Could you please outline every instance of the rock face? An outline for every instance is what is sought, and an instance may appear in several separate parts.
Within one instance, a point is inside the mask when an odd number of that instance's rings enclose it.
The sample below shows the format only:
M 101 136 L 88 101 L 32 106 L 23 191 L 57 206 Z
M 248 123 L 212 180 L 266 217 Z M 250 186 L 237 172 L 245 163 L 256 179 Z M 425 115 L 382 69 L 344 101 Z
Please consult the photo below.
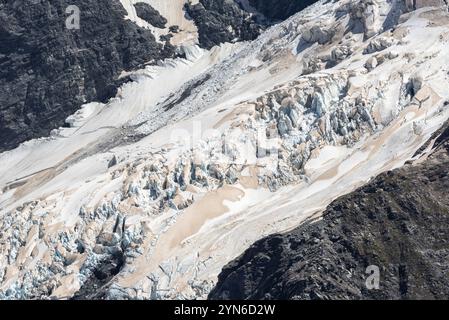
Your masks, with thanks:
M 148 4 L 143 2 L 139 2 L 134 5 L 136 9 L 136 12 L 138 16 L 152 25 L 158 28 L 165 28 L 167 21 L 167 19 L 161 15 L 158 11 Z
M 294 14 L 302 10 L 308 6 L 316 2 L 316 0 L 249 0 L 249 4 L 255 8 L 260 12 L 266 17 L 273 20 L 284 20 Z
M 65 124 L 64 120 L 84 103 L 90 101 L 105 101 L 116 94 L 116 88 L 124 82 L 118 77 L 122 71 L 141 67 L 146 63 L 172 56 L 174 50 L 164 50 L 164 45 L 157 42 L 151 32 L 140 28 L 132 22 L 124 19 L 126 12 L 118 0 L 108 0 L 40 1 L 30 4 L 26 1 L 11 1 L 1 0 L 0 5 L 0 93 L 0 151 L 13 148 L 25 140 L 48 135 L 51 130 Z M 66 13 L 66 8 L 70 5 L 76 5 L 80 11 L 80 30 L 67 30 L 66 20 L 72 12 Z
M 257 24 L 255 20 L 249 13 L 245 11 L 234 1 L 222 0 L 201 0 L 196 4 L 186 4 L 185 8 L 187 12 L 193 19 L 199 30 L 199 42 L 202 47 L 209 49 L 221 43 L 242 40 L 253 40 L 260 34 L 261 26 Z
M 449 162 L 449 126 L 435 142 L 435 150 L 416 164 L 411 163 L 400 169 L 380 175 L 370 183 L 354 192 L 333 202 L 324 213 L 322 220 L 306 223 L 292 232 L 271 236 L 256 243 L 240 257 L 226 266 L 220 275 L 218 283 L 208 297 L 212 299 L 446 299 L 449 295 L 449 279 L 447 275 L 449 268 L 449 232 L 447 228 L 449 221 L 449 177 L 447 169 Z M 374 268 L 379 268 L 379 289 L 368 289 L 365 282 Z

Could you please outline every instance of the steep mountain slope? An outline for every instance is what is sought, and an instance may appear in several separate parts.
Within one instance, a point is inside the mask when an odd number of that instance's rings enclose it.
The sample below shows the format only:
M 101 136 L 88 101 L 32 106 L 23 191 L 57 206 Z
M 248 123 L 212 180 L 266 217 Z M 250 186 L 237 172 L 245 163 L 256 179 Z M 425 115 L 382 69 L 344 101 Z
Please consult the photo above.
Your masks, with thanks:
M 24 1 L 11 1 L 1 0 L 0 5 L 0 120 L 0 151 L 9 150 L 30 139 L 48 136 L 52 130 L 64 125 L 64 120 L 87 102 L 106 102 L 116 95 L 118 87 L 130 79 L 120 77 L 123 72 L 137 69 L 164 59 L 176 57 L 178 52 L 173 45 L 194 44 L 198 42 L 207 48 L 229 41 L 252 40 L 259 35 L 262 26 L 251 21 L 250 14 L 242 9 L 234 1 L 211 0 L 203 1 L 208 11 L 198 12 L 196 1 L 191 2 L 188 12 L 192 14 L 200 28 L 199 36 L 195 25 L 183 8 L 187 0 L 166 1 L 154 0 L 106 0 L 96 1 L 86 0 L 49 2 L 41 1 L 29 5 Z M 67 30 L 66 21 L 73 12 L 65 12 L 69 5 L 79 7 L 81 25 L 79 30 Z M 234 27 L 235 31 L 227 31 L 230 25 Z M 214 37 L 210 42 L 207 37 Z
M 201 47 L 209 49 L 224 42 L 232 42 L 250 40 L 255 40 L 264 29 L 276 22 L 282 21 L 317 1 L 318 0 L 289 0 L 285 1 L 273 0 L 253 1 L 255 0 L 237 0 L 233 1 L 225 0 L 198 0 L 200 1 L 188 2 L 185 6 L 187 14 L 193 19 L 198 29 L 199 36 L 198 41 Z
M 122 71 L 140 68 L 148 63 L 176 55 L 170 48 L 164 49 L 164 44 L 158 43 L 152 33 L 139 27 L 130 21 L 124 20 L 126 12 L 118 0 L 41 1 L 31 4 L 26 1 L 13 1 L 1 0 L 0 6 L 0 151 L 17 147 L 19 143 L 30 139 L 49 135 L 51 130 L 63 125 L 66 118 L 80 108 L 83 103 L 94 101 L 105 102 L 116 95 L 117 88 L 127 80 L 118 78 Z M 65 12 L 69 5 L 76 5 L 80 9 L 80 30 L 67 30 L 65 21 L 70 15 Z
M 358 188 L 375 176 L 404 165 L 449 117 L 448 67 L 449 18 L 443 3 L 415 3 L 410 6 L 408 1 L 345 1 L 322 1 L 265 30 L 253 41 L 222 44 L 208 51 L 186 44 L 180 49 L 184 58 L 169 59 L 137 71 L 122 74 L 135 80 L 119 88 L 117 97 L 106 103 L 88 103 L 67 119 L 68 127 L 54 130 L 49 138 L 28 141 L 16 149 L 0 154 L 0 298 L 81 298 L 130 299 L 207 298 L 223 266 L 240 255 L 254 242 L 268 235 L 292 229 L 311 217 L 320 215 L 333 200 Z M 188 26 L 184 16 L 163 11 L 178 7 L 184 1 L 173 1 L 164 9 L 162 2 L 147 0 L 167 21 L 166 28 L 181 23 Z M 122 0 L 129 20 L 152 31 L 137 15 L 132 1 Z M 196 33 L 190 28 L 180 39 L 188 39 Z
M 432 139 L 430 146 L 434 149 L 402 168 L 381 175 L 362 188 L 333 202 L 326 210 L 320 220 L 306 223 L 298 228 L 285 234 L 273 235 L 256 243 L 240 257 L 226 266 L 221 274 L 217 285 L 208 297 L 214 299 L 446 299 L 449 295 L 449 232 L 447 226 L 449 222 L 449 197 L 447 191 L 449 187 L 449 125 L 437 139 Z M 379 289 L 366 287 L 366 281 L 371 272 L 365 272 L 369 266 L 376 266 L 379 270 Z
M 242 9 L 237 2 L 222 0 L 200 0 L 197 4 L 186 3 L 186 12 L 195 22 L 198 27 L 199 35 L 199 44 L 204 48 L 209 49 L 216 45 L 221 43 L 242 40 L 254 40 L 260 33 L 261 27 L 249 12 Z

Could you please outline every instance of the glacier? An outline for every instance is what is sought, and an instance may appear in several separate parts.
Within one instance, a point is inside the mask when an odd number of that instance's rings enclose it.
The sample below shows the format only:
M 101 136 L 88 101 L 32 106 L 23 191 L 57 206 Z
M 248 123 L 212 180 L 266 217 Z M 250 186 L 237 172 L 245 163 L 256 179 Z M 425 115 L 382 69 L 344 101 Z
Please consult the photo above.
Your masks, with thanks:
M 416 152 L 449 117 L 449 68 L 447 54 L 449 47 L 449 13 L 443 1 L 419 1 L 343 0 L 339 1 L 320 1 L 286 20 L 269 28 L 254 41 L 223 44 L 208 51 L 194 45 L 194 28 L 181 40 L 185 58 L 171 59 L 129 74 L 135 81 L 121 86 L 117 97 L 106 103 L 90 103 L 66 120 L 70 127 L 54 130 L 51 137 L 28 141 L 17 148 L 0 154 L 0 298 L 42 298 L 69 299 L 83 293 L 83 298 L 128 299 L 204 299 L 216 283 L 218 274 L 226 263 L 237 257 L 254 242 L 270 234 L 287 231 L 312 218 L 317 218 L 333 200 L 356 189 L 380 173 L 402 166 L 416 156 Z M 116 271 L 92 284 L 99 267 L 112 261 Z M 165 10 L 178 10 L 179 1 L 173 1 L 173 6 Z M 147 0 L 161 10 L 162 2 Z

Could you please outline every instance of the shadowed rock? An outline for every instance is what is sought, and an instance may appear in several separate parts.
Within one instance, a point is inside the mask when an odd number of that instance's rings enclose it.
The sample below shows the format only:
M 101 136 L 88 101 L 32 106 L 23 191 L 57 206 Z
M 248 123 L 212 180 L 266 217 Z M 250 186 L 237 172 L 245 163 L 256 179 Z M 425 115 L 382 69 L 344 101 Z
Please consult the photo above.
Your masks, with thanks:
M 117 87 L 123 83 L 119 76 L 123 70 L 129 70 L 142 67 L 145 63 L 173 56 L 175 50 L 164 50 L 164 45 L 157 42 L 150 31 L 138 27 L 135 23 L 124 19 L 126 12 L 118 0 L 95 0 L 54 1 L 44 0 L 31 4 L 24 0 L 14 1 L 1 0 L 0 6 L 0 152 L 15 147 L 21 142 L 38 137 L 47 136 L 51 130 L 64 125 L 64 120 L 73 113 L 84 103 L 94 101 L 105 102 L 116 94 Z M 65 10 L 70 5 L 76 5 L 80 10 L 80 29 L 68 30 L 66 26 L 66 20 L 69 16 Z
M 155 27 L 160 28 L 165 28 L 167 21 L 167 19 L 161 15 L 158 11 L 148 4 L 147 3 L 139 2 L 134 5 L 136 10 L 136 12 L 139 17 Z

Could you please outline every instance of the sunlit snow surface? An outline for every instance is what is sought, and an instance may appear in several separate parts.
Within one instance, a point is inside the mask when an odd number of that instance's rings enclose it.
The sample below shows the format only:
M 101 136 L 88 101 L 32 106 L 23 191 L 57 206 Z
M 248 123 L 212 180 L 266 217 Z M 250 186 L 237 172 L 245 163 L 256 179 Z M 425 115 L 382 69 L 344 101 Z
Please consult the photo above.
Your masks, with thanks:
M 107 254 L 120 243 L 126 243 L 126 264 L 105 289 L 109 298 L 205 298 L 222 267 L 240 254 L 255 241 L 269 234 L 289 230 L 308 218 L 317 217 L 332 200 L 357 188 L 379 173 L 399 167 L 412 158 L 415 153 L 448 118 L 449 78 L 449 17 L 441 8 L 424 8 L 402 16 L 394 31 L 380 31 L 393 4 L 374 0 L 373 16 L 364 21 L 365 34 L 348 31 L 352 12 L 356 12 L 360 1 L 321 2 L 267 31 L 251 43 L 225 44 L 208 52 L 186 44 L 187 59 L 172 61 L 134 73 L 135 82 L 124 85 L 117 97 L 107 104 L 90 103 L 68 119 L 72 127 L 55 130 L 51 138 L 30 141 L 11 151 L 0 154 L 0 296 L 5 297 L 29 297 L 36 293 L 45 296 L 43 288 L 52 287 L 50 297 L 69 298 L 82 286 L 99 256 Z M 279 135 L 281 161 L 241 155 L 256 145 L 252 135 L 258 127 L 269 128 L 272 124 Z M 216 149 L 224 135 L 239 136 L 241 145 L 232 145 L 222 154 Z M 285 129 L 289 122 L 281 112 L 287 107 L 297 110 L 299 122 L 292 128 Z M 295 172 L 289 164 L 303 154 L 307 162 Z M 314 37 L 326 37 L 326 30 L 335 30 L 334 38 L 321 44 Z M 220 179 L 220 175 L 231 175 L 229 167 L 236 168 L 235 179 Z M 76 247 L 80 239 L 87 250 L 81 253 Z M 406 93 L 410 84 L 416 91 L 413 98 Z M 326 61 L 337 56 L 339 60 L 326 68 Z M 163 11 L 161 1 L 150 1 L 154 6 Z M 299 103 L 308 94 L 314 101 Z M 342 52 L 350 47 L 350 54 L 334 52 L 337 48 Z M 377 49 L 366 52 L 371 42 Z M 385 48 L 377 48 L 375 43 L 388 44 Z M 116 230 L 117 222 L 122 223 L 124 229 Z M 280 96 L 281 103 L 271 101 Z M 310 29 L 317 33 L 305 35 Z M 304 43 L 304 36 L 312 42 Z

